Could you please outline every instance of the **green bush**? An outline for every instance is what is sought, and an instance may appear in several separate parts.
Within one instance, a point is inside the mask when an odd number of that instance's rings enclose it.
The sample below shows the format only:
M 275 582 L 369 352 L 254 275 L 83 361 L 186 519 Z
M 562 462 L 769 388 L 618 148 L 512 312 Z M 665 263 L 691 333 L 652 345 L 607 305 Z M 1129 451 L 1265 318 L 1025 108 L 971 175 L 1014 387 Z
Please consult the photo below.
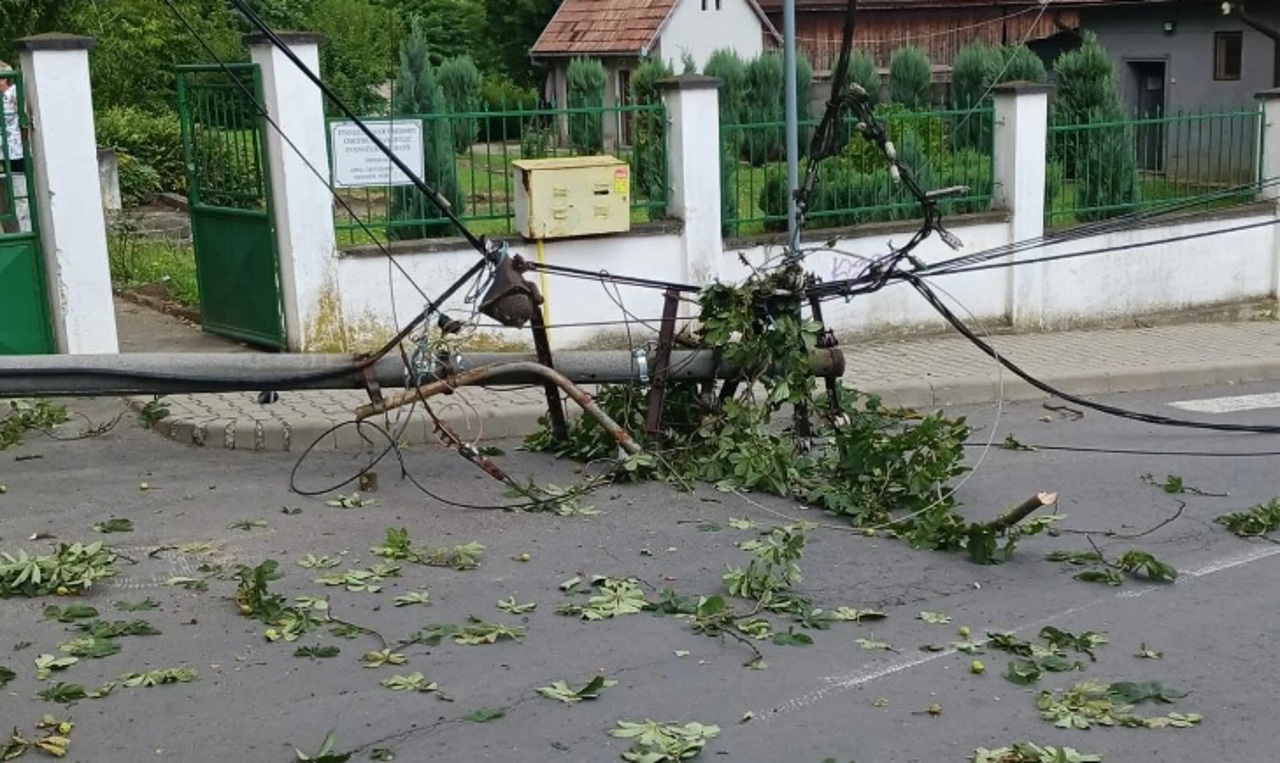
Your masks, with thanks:
M 568 132 L 570 144 L 574 150 L 581 154 L 593 155 L 603 153 L 604 147 L 604 116 L 603 111 L 608 75 L 604 65 L 597 59 L 575 58 L 569 64 L 566 75 L 567 85 L 567 105 L 569 109 L 588 109 L 588 111 L 568 114 Z
M 1066 173 L 1062 164 L 1057 161 L 1051 161 L 1047 164 L 1044 201 L 1046 209 L 1051 209 L 1054 201 L 1065 188 Z
M 1103 220 L 1129 213 L 1136 207 L 1139 197 L 1136 142 L 1133 128 L 1124 124 L 1105 128 L 1081 131 L 1076 160 L 1075 181 L 1075 218 L 1082 222 Z M 1087 117 L 1094 124 L 1123 120 L 1123 111 L 1118 102 L 1108 107 L 1096 108 Z
M 634 193 L 648 200 L 665 200 L 667 195 L 666 133 L 664 120 L 657 114 L 645 111 L 627 114 L 625 118 L 631 120 L 632 124 Z M 634 105 L 658 105 L 662 103 L 662 92 L 658 82 L 673 75 L 672 70 L 661 58 L 646 60 L 637 68 L 631 79 L 631 100 Z
M 920 147 L 920 154 L 931 160 L 941 160 L 947 153 L 946 125 L 941 117 L 927 112 L 914 112 L 897 103 L 882 103 L 875 110 L 876 119 L 883 124 L 889 138 L 898 150 L 900 158 L 914 169 L 901 150 L 906 141 L 915 141 Z M 859 172 L 887 172 L 888 161 L 878 146 L 859 134 L 845 146 L 844 155 Z
M 1117 93 L 1118 75 L 1115 64 L 1094 33 L 1086 31 L 1081 48 L 1063 53 L 1056 61 L 1057 86 L 1054 101 L 1055 117 L 1059 124 L 1082 124 L 1093 110 L 1104 107 L 1112 101 Z
M 439 66 L 437 74 L 448 111 L 452 115 L 449 120 L 455 153 L 466 154 L 479 138 L 479 120 L 476 115 L 481 107 L 482 77 L 471 56 L 464 56 L 446 60 Z
M 537 93 L 533 90 L 520 87 L 509 79 L 499 76 L 487 76 L 483 79 L 481 91 L 481 110 L 490 113 L 482 119 L 480 126 L 480 139 L 485 142 L 496 143 L 522 140 L 526 118 L 511 112 L 523 112 L 536 110 L 539 102 Z M 549 118 L 542 120 L 549 123 Z
M 776 52 L 766 52 L 750 62 L 747 67 L 747 97 L 743 108 L 742 123 L 752 126 L 743 135 L 742 157 L 753 166 L 759 167 L 785 157 L 785 69 L 783 57 Z M 810 129 L 802 125 L 809 119 L 812 84 L 812 67 L 802 55 L 797 58 L 796 73 L 798 116 L 802 124 L 800 135 L 801 151 L 806 146 Z
M 937 187 L 942 188 L 956 186 L 969 186 L 968 196 L 990 198 L 994 189 L 993 162 L 992 156 L 973 149 L 962 149 L 947 157 L 937 174 Z M 986 211 L 990 206 L 990 201 L 943 201 L 940 206 L 944 214 L 968 214 Z
M 914 198 L 901 186 L 894 183 L 886 166 L 867 167 L 854 158 L 846 156 L 824 162 L 809 209 L 809 217 L 817 228 L 843 227 L 871 222 L 910 219 L 919 214 Z M 780 164 L 766 168 L 765 181 L 758 198 L 759 207 L 767 217 L 780 219 L 766 220 L 765 230 L 776 231 L 785 230 L 787 206 L 785 168 Z M 911 168 L 925 189 L 934 187 L 935 179 L 934 165 L 925 152 L 924 143 L 914 132 L 903 132 L 897 149 L 902 161 Z
M 749 92 L 749 85 L 746 62 L 732 49 L 718 49 L 711 54 L 703 71 L 705 75 L 719 78 L 722 82 L 719 92 L 719 117 L 722 128 L 721 141 L 721 219 L 727 221 L 736 218 L 738 213 L 737 172 L 743 141 L 741 129 L 723 129 L 741 124 Z M 737 231 L 727 224 L 723 232 L 727 235 L 733 235 Z
M 999 78 L 999 83 L 1010 82 L 1029 82 L 1042 83 L 1047 80 L 1047 71 L 1042 59 L 1024 44 L 1016 46 L 1007 46 L 1002 49 L 1004 72 Z
M 891 100 L 913 110 L 922 110 L 930 106 L 933 74 L 931 63 L 925 51 L 913 46 L 897 49 L 892 55 L 890 62 L 890 84 Z
M 304 28 L 320 33 L 323 41 L 319 47 L 321 73 L 325 81 L 345 103 L 359 114 L 386 114 L 387 100 L 379 93 L 379 87 L 391 77 L 395 70 L 393 39 L 399 36 L 400 20 L 394 19 L 395 31 L 388 30 L 389 13 L 375 0 L 311 0 Z M 339 115 L 337 107 L 326 99 L 325 107 L 330 115 Z
M 415 20 L 411 33 L 401 50 L 401 64 L 392 105 L 394 116 L 429 116 L 446 112 L 443 90 L 436 81 L 420 21 Z M 453 231 L 452 226 L 434 204 L 414 186 L 398 186 L 391 193 L 390 225 L 386 234 L 390 240 L 409 240 L 450 235 Z M 458 180 L 452 136 L 447 130 L 427 130 L 424 136 L 424 180 L 449 202 L 455 215 L 464 214 L 464 200 Z M 426 224 L 398 225 L 394 222 L 430 220 Z
M 553 156 L 555 137 L 553 128 L 533 118 L 527 123 L 521 136 L 520 149 L 520 157 L 526 159 L 539 159 Z
M 754 167 L 759 167 L 782 158 L 784 131 L 783 123 L 784 111 L 779 106 L 781 95 L 785 86 L 785 70 L 782 56 L 772 52 L 766 52 L 751 61 L 747 66 L 748 94 L 742 110 L 742 123 L 750 126 L 742 136 L 742 158 Z
M 118 173 L 119 187 L 122 204 L 126 207 L 136 206 L 147 201 L 154 195 L 163 189 L 159 173 L 150 165 L 140 161 L 126 152 L 118 150 L 116 154 Z
M 1057 125 L 1073 125 L 1086 124 L 1090 113 L 1097 109 L 1104 108 L 1119 98 L 1118 73 L 1109 55 L 1092 32 L 1085 32 L 1083 46 L 1060 56 L 1055 64 L 1057 82 L 1050 123 Z M 1063 136 L 1068 139 L 1054 141 L 1052 158 L 1062 163 L 1072 177 L 1076 168 L 1075 143 L 1070 136 Z
M 197 135 L 195 153 L 199 177 L 201 204 L 246 209 L 262 209 L 265 205 L 265 187 L 261 160 L 254 142 L 243 140 L 242 130 L 205 128 Z
M 157 176 L 160 190 L 185 194 L 187 181 L 180 126 L 177 114 L 173 112 L 149 112 L 135 107 L 109 107 L 95 114 L 95 131 L 98 145 L 129 155 L 135 164 L 149 167 Z
M 865 51 L 859 50 L 853 52 L 849 60 L 846 76 L 849 83 L 856 83 L 868 92 L 870 102 L 873 106 L 879 102 L 882 82 L 878 67 L 873 57 Z
M 1064 134 L 1052 146 L 1052 159 L 1060 163 L 1075 182 L 1074 200 L 1077 208 L 1104 207 L 1098 211 L 1076 212 L 1076 219 L 1084 221 L 1105 219 L 1127 213 L 1138 202 L 1137 161 L 1135 138 L 1132 129 L 1125 125 L 1100 129 L 1077 130 Z M 1061 56 L 1055 65 L 1058 80 L 1052 119 L 1056 125 L 1082 125 L 1120 122 L 1126 117 L 1117 67 L 1093 33 L 1086 31 L 1083 46 Z
M 971 109 L 977 106 L 985 97 L 1003 65 L 1000 48 L 981 42 L 974 42 L 962 48 L 954 59 L 952 66 L 952 95 L 955 109 Z

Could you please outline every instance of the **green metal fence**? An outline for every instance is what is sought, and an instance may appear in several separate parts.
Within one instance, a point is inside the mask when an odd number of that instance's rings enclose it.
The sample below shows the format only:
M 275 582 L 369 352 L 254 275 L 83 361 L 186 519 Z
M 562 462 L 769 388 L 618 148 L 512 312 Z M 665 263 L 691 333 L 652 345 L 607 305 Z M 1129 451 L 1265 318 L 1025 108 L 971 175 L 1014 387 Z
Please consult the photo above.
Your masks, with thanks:
M 994 110 L 910 112 L 890 105 L 877 111 L 904 164 L 912 169 L 926 190 L 965 185 L 970 191 L 943 203 L 945 213 L 960 214 L 984 211 L 990 207 L 994 183 L 992 154 Z M 722 219 L 726 236 L 786 230 L 786 190 L 783 137 L 784 121 L 748 123 L 731 123 L 721 126 Z M 885 156 L 869 141 L 856 132 L 854 119 L 843 124 L 847 142 L 841 155 L 823 162 L 807 218 L 813 228 L 842 227 L 870 222 L 908 219 L 919 215 L 919 205 L 900 187 L 893 183 Z M 801 146 L 805 148 L 817 120 L 801 121 Z
M 1137 211 L 1163 207 L 1185 200 L 1190 208 L 1214 208 L 1252 200 L 1256 192 L 1240 188 L 1256 182 L 1260 176 L 1262 109 L 1249 107 L 1229 111 L 1167 114 L 1108 122 L 1049 126 L 1046 193 L 1046 223 L 1053 228 L 1112 218 Z
M 425 165 L 424 180 L 452 202 L 454 212 L 476 234 L 507 234 L 514 230 L 512 162 L 521 159 L 608 154 L 629 162 L 632 171 L 631 202 L 633 223 L 665 218 L 669 186 L 667 169 L 666 108 L 661 104 L 598 108 L 501 110 L 414 116 L 378 117 L 371 119 L 421 123 Z M 373 184 L 367 186 L 334 188 L 380 240 L 457 235 L 450 224 L 442 223 L 435 208 L 411 187 Z M 370 243 L 369 237 L 342 204 L 335 204 L 335 217 L 340 246 Z M 345 121 L 330 118 L 330 156 L 334 155 L 333 126 Z M 440 155 L 451 155 L 447 163 L 434 158 Z M 435 145 L 442 141 L 453 150 Z

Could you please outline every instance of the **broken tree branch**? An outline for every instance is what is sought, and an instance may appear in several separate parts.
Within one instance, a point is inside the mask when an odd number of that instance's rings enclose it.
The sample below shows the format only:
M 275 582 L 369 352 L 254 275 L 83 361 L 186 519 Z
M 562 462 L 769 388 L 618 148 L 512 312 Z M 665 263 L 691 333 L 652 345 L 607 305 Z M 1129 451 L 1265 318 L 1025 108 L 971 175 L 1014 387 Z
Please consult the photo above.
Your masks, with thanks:
M 986 529 L 998 532 L 1006 531 L 1027 517 L 1038 509 L 1055 504 L 1057 500 L 1057 492 L 1041 492 L 1010 510 L 1000 517 L 986 525 Z

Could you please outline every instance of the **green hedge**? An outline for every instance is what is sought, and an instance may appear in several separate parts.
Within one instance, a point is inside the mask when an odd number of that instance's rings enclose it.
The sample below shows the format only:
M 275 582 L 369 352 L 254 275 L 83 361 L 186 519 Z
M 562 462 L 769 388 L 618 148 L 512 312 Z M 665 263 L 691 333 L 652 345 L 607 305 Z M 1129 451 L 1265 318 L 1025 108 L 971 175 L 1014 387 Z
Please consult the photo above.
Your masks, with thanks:
M 126 193 L 124 184 L 137 180 L 140 184 L 132 185 L 130 193 L 137 194 L 143 193 L 143 187 L 151 182 L 142 178 L 154 176 L 156 189 L 178 193 L 185 193 L 187 185 L 179 119 L 175 112 L 151 112 L 132 107 L 110 107 L 95 114 L 96 137 L 99 146 L 116 150 L 118 154 L 125 155 L 131 158 L 122 162 L 122 196 Z M 126 181 L 125 173 L 131 174 Z

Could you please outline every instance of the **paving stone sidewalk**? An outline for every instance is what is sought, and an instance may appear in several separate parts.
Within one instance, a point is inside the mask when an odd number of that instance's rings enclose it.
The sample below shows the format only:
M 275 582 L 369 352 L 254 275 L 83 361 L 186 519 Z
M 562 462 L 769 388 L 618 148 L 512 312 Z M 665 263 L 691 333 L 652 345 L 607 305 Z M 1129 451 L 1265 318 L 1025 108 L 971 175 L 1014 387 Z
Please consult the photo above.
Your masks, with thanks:
M 1084 395 L 1144 391 L 1280 379 L 1280 321 L 1250 321 L 997 336 L 990 339 L 999 352 L 1033 375 L 1069 393 Z M 155 429 L 181 443 L 249 450 L 302 451 L 320 438 L 316 447 L 354 449 L 364 441 L 354 425 L 326 434 L 335 425 L 352 420 L 352 410 L 368 400 L 362 391 L 283 392 L 276 403 L 259 405 L 256 392 L 166 396 L 169 413 Z M 922 407 L 1042 399 L 1048 396 L 1006 371 L 1001 378 L 997 364 L 960 336 L 947 336 L 845 344 L 846 381 L 859 389 L 882 395 L 888 403 Z M 541 387 L 512 389 L 466 389 L 434 403 L 438 412 L 467 438 L 502 439 L 521 436 L 532 430 L 545 410 Z M 427 416 L 419 410 L 410 419 L 390 419 L 403 442 L 435 441 Z M 149 398 L 132 398 L 129 403 L 141 407 Z

